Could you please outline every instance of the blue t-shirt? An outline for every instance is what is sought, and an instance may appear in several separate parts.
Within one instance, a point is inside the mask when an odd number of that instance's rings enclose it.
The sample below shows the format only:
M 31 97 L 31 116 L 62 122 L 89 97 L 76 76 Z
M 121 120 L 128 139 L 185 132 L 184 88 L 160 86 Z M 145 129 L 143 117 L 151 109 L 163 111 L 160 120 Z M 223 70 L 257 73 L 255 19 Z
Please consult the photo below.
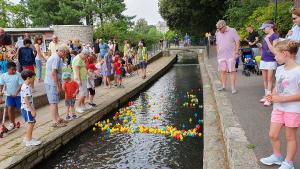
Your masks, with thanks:
M 53 70 L 56 69 L 58 74 L 57 74 L 59 81 L 62 81 L 62 72 L 63 62 L 61 58 L 56 54 L 54 54 L 47 60 L 46 67 L 45 79 L 44 83 L 48 85 L 55 86 L 57 85 L 55 84 L 53 78 L 52 80 L 52 75 L 51 75 Z
M 108 52 L 109 46 L 105 43 L 100 43 L 99 46 L 100 50 L 100 54 L 103 58 Z
M 275 55 L 272 53 L 263 37 L 262 44 L 262 60 L 266 62 L 273 62 L 277 61 L 275 59 Z M 273 41 L 279 39 L 279 35 L 275 33 L 273 33 L 269 38 L 270 41 L 273 45 Z
M 23 83 L 23 79 L 21 77 L 20 73 L 17 73 L 10 75 L 7 73 L 5 73 L 1 75 L 0 80 L 0 85 L 2 85 L 6 86 L 5 94 L 6 96 L 10 96 L 14 94 L 17 90 Z

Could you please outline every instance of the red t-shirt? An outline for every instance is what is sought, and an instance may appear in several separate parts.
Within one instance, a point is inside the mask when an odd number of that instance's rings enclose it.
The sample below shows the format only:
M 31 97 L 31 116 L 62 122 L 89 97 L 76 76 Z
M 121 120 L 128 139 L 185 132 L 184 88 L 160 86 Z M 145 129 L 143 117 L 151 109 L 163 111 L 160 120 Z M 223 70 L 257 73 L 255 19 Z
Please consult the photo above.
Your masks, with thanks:
M 76 91 L 79 87 L 79 84 L 78 83 L 74 81 L 69 81 L 71 82 L 65 82 L 63 86 L 65 90 L 65 99 L 71 99 L 76 98 L 72 95 L 74 95 Z
M 120 64 L 118 59 L 115 59 L 114 66 L 114 70 L 115 68 L 116 75 L 121 75 L 122 73 L 121 64 Z

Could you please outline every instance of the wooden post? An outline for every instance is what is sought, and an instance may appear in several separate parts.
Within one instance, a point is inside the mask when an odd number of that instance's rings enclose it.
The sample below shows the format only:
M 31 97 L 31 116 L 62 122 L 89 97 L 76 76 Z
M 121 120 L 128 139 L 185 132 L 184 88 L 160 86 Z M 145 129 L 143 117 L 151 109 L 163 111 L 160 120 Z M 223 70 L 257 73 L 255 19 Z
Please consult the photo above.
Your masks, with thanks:
M 293 0 L 294 8 L 300 7 L 300 0 Z

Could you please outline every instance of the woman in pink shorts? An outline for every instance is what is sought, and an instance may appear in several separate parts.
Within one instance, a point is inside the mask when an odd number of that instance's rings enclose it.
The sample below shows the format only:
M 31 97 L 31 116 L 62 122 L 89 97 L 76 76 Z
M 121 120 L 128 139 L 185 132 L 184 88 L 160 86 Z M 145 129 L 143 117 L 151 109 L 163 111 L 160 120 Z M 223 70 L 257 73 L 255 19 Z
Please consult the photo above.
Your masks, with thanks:
M 274 103 L 271 118 L 271 122 L 269 134 L 270 139 L 273 149 L 273 154 L 268 157 L 260 159 L 261 162 L 266 165 L 271 165 L 275 164 L 280 165 L 279 169 L 294 169 L 293 161 L 295 158 L 297 150 L 297 146 L 296 135 L 297 129 L 300 125 L 300 67 L 295 60 L 297 51 L 300 46 L 300 41 L 284 40 L 285 41 L 280 41 L 274 46 L 275 56 L 276 61 L 280 64 L 284 64 L 283 66 L 279 66 L 276 71 L 275 78 L 276 76 L 276 82 L 275 87 L 271 95 L 267 96 L 267 100 Z M 279 136 L 281 128 L 285 128 L 285 134 L 287 145 L 287 154 L 284 161 L 284 159 L 280 150 L 280 143 Z

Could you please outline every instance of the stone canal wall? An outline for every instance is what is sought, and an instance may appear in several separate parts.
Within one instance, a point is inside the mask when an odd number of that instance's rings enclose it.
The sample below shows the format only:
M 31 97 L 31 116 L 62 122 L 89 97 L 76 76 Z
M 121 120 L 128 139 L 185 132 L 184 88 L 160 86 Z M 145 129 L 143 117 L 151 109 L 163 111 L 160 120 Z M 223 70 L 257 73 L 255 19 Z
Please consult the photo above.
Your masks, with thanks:
M 66 144 L 71 140 L 90 127 L 106 115 L 135 96 L 162 76 L 169 70 L 176 61 L 176 56 L 165 56 L 161 53 L 153 58 L 149 66 L 147 72 L 147 79 L 143 80 L 139 77 L 136 76 L 125 79 L 125 89 L 110 89 L 112 90 L 105 89 L 101 86 L 96 88 L 96 94 L 95 103 L 97 103 L 97 108 L 81 115 L 80 118 L 69 123 L 67 127 L 57 129 L 53 129 L 50 127 L 51 123 L 50 116 L 46 116 L 49 112 L 49 107 L 47 106 L 37 110 L 38 114 L 41 114 L 37 120 L 36 128 L 33 135 L 42 141 L 42 145 L 30 148 L 26 148 L 22 143 L 23 135 L 24 137 L 25 126 L 14 133 L 9 135 L 9 137 L 4 138 L 0 146 L 0 168 L 19 169 L 24 169 L 31 168 L 35 165 L 48 157 L 62 146 Z M 63 101 L 61 101 L 59 105 L 60 115 L 65 110 Z

